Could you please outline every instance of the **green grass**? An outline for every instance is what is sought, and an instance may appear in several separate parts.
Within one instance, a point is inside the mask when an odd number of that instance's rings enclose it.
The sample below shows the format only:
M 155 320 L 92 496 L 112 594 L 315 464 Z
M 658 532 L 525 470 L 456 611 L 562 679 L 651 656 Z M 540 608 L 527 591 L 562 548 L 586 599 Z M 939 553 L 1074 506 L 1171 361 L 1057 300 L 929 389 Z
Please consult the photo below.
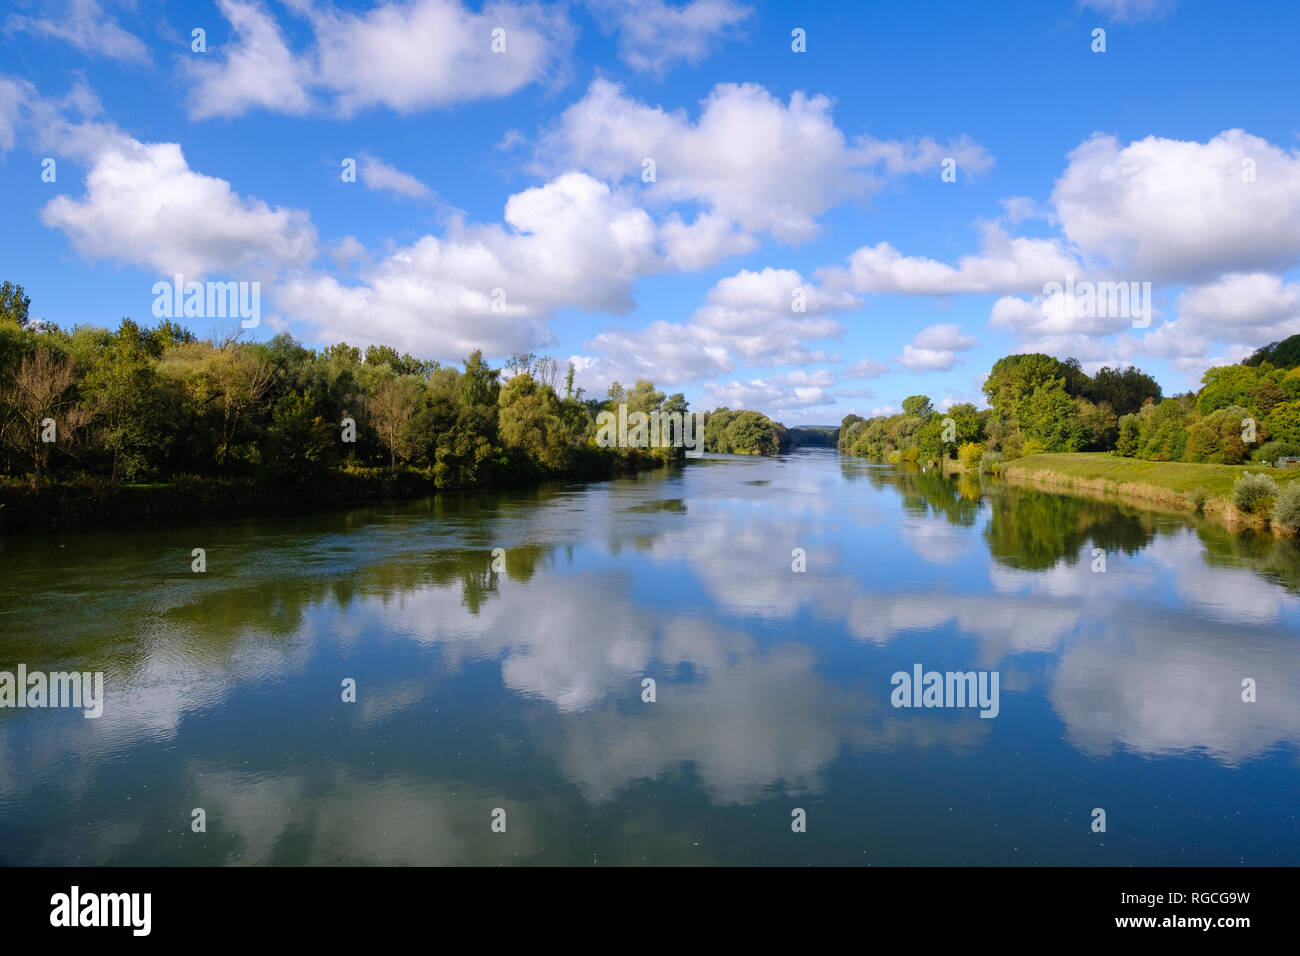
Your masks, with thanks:
M 1086 480 L 1104 479 L 1118 484 L 1137 483 L 1163 488 L 1178 493 L 1191 493 L 1202 488 L 1213 496 L 1229 498 L 1234 483 L 1245 472 L 1268 474 L 1281 486 L 1300 479 L 1300 469 L 1279 469 L 1252 464 L 1242 465 L 1203 464 L 1172 462 L 1153 462 L 1121 457 L 1108 453 L 1060 453 L 1056 454 L 1038 454 L 1007 462 L 1005 467 L 1021 470 L 1029 474 L 1044 470 L 1071 477 Z

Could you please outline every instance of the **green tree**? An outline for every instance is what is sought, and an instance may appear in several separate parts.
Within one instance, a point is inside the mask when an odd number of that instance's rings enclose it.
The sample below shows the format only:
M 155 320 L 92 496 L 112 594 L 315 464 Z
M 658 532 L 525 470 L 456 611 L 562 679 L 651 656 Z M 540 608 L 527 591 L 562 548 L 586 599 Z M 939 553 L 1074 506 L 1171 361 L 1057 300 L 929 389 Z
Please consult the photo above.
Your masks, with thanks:
M 934 411 L 930 398 L 924 395 L 913 395 L 903 399 L 902 406 L 904 414 L 924 419 Z

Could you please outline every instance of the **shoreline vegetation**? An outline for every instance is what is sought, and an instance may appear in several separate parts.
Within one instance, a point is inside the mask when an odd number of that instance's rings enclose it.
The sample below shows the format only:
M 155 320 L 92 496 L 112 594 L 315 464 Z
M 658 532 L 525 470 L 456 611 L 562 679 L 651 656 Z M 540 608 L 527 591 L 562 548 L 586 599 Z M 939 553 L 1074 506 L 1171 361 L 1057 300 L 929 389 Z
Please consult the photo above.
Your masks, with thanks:
M 151 329 L 124 318 L 116 330 L 82 324 L 68 331 L 29 316 L 30 300 L 19 284 L 0 283 L 0 532 L 99 521 L 136 520 L 429 496 L 438 492 L 527 487 L 554 480 L 598 480 L 671 466 L 685 457 L 684 439 L 700 440 L 680 425 L 691 411 L 682 393 L 666 394 L 644 379 L 629 387 L 613 381 L 603 398 L 588 398 L 574 382 L 575 366 L 532 353 L 513 354 L 495 369 L 475 350 L 459 369 L 376 344 L 363 349 L 340 343 L 313 351 L 282 332 L 266 342 L 242 342 L 238 325 L 205 341 L 169 318 Z M 788 429 L 757 411 L 721 408 L 701 414 L 703 451 L 772 456 L 800 443 L 835 445 L 835 428 Z M 628 413 L 661 414 L 679 430 L 654 448 L 649 441 L 611 447 L 599 438 L 598 416 L 625 406 Z
M 1198 513 L 1221 522 L 1231 529 L 1251 528 L 1269 531 L 1269 516 L 1242 511 L 1233 503 L 1233 487 L 1246 474 L 1265 474 L 1281 488 L 1300 481 L 1300 470 L 1172 462 L 1145 462 L 1103 453 L 1064 453 L 1060 454 L 1038 454 L 1006 463 L 1002 470 L 1002 478 L 1010 483 L 1026 485 L 1044 490 L 1117 500 L 1154 510 L 1184 513 Z M 1282 529 L 1272 528 L 1274 532 L 1289 533 Z
M 982 386 L 989 408 L 959 402 L 940 412 L 924 394 L 907 397 L 899 413 L 865 419 L 853 414 L 842 419 L 838 444 L 842 452 L 893 463 L 911 463 L 944 471 L 986 474 L 1056 490 L 1108 495 L 1159 509 L 1203 513 L 1234 528 L 1255 528 L 1283 536 L 1300 534 L 1300 469 L 1276 467 L 1289 458 L 1300 465 L 1300 334 L 1261 348 L 1240 364 L 1209 368 L 1198 391 L 1165 398 L 1157 382 L 1137 368 L 1102 368 L 1090 376 L 1074 358 L 1063 361 L 1041 353 L 1009 355 L 996 361 Z

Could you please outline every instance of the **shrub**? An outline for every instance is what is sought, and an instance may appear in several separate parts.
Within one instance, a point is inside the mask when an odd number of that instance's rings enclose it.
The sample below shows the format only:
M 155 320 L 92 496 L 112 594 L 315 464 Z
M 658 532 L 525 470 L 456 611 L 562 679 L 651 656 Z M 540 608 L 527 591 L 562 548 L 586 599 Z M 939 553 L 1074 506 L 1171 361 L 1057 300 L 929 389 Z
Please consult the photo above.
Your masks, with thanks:
M 1209 491 L 1203 487 L 1198 487 L 1190 493 L 1190 498 L 1195 507 L 1198 512 L 1203 511 L 1206 502 L 1210 496 Z
M 920 456 L 920 452 L 919 447 L 914 445 L 904 450 L 902 457 L 902 461 L 914 463 L 918 461 Z
M 980 443 L 968 442 L 959 446 L 957 458 L 965 470 L 977 470 L 984 450 Z
M 1235 484 L 1233 490 L 1233 502 L 1237 509 L 1249 514 L 1265 513 L 1278 493 L 1278 486 L 1271 477 L 1261 474 L 1253 474 L 1246 472 Z
M 1117 455 L 1127 457 L 1136 457 L 1141 449 L 1143 442 L 1141 434 L 1141 418 L 1136 414 L 1128 414 L 1120 418 L 1118 424 L 1118 435 L 1115 451 Z
M 985 451 L 981 456 L 979 462 L 979 473 L 986 474 L 1001 475 L 1004 458 L 1002 453 L 994 451 Z
M 1046 446 L 1041 441 L 1031 438 L 1026 440 L 1022 443 L 1020 456 L 1025 457 L 1046 452 Z
M 1300 481 L 1293 481 L 1279 492 L 1275 500 L 1271 517 L 1271 522 L 1274 527 L 1291 533 L 1300 533 Z

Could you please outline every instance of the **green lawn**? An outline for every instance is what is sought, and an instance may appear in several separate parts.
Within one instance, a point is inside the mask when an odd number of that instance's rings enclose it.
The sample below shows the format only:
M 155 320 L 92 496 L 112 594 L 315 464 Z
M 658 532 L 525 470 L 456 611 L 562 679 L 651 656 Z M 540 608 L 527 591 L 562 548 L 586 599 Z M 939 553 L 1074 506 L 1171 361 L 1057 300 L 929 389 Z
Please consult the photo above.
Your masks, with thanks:
M 1105 479 L 1120 484 L 1132 482 L 1151 485 L 1187 494 L 1202 488 L 1214 496 L 1228 497 L 1236 480 L 1245 472 L 1269 474 L 1280 485 L 1300 479 L 1300 469 L 1283 470 L 1255 465 L 1229 465 L 1170 462 L 1153 462 L 1121 457 L 1108 453 L 1062 453 L 1058 454 L 1038 454 L 1007 462 L 1005 467 L 1031 473 L 1044 470 L 1084 480 Z

